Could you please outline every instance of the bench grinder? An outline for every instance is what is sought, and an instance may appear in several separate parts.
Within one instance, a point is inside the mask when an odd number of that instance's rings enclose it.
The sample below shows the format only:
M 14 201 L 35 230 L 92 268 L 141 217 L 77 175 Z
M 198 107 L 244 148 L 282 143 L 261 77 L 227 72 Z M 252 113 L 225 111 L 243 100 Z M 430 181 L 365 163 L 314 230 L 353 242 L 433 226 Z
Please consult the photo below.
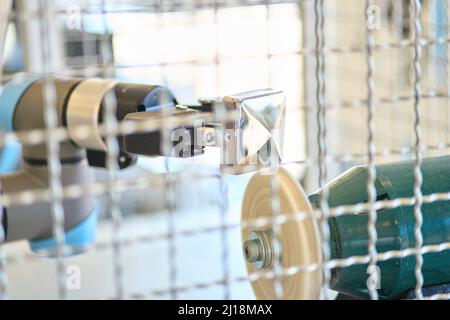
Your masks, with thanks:
M 307 197 L 299 183 L 282 168 L 274 175 L 259 173 L 252 178 L 245 193 L 242 211 L 242 220 L 248 224 L 242 231 L 247 269 L 251 273 L 258 271 L 265 273 L 273 270 L 275 256 L 284 271 L 290 267 L 314 265 L 320 267 L 286 276 L 280 275 L 283 286 L 283 299 L 319 299 L 322 282 L 322 252 L 317 217 L 314 213 L 314 208 L 319 208 L 320 196 L 319 191 Z M 329 218 L 331 259 L 342 259 L 354 256 L 368 256 L 368 229 L 368 212 L 355 212 Z M 415 221 L 413 205 L 378 210 L 376 226 L 378 235 L 376 248 L 378 253 L 395 250 L 415 249 L 414 227 Z M 381 281 L 379 285 L 378 294 L 381 299 L 396 299 L 411 296 L 417 282 L 414 273 L 415 255 L 378 261 Z M 414 160 L 376 166 L 376 181 L 377 201 L 414 197 Z M 367 187 L 368 171 L 366 166 L 356 166 L 343 174 L 327 185 L 329 193 L 328 202 L 330 207 L 368 203 Z M 421 208 L 423 215 L 423 246 L 450 242 L 450 200 L 424 203 Z M 450 250 L 424 254 L 422 271 L 424 276 L 423 295 L 442 293 L 450 281 Z M 367 286 L 367 264 L 355 264 L 348 267 L 335 268 L 331 270 L 330 288 L 346 295 L 358 298 L 369 298 L 369 292 Z M 421 167 L 423 175 L 422 194 L 427 195 L 434 193 L 445 193 L 450 191 L 450 156 L 424 159 Z M 287 220 L 281 224 L 276 238 L 272 226 L 251 227 L 251 221 L 260 218 L 274 218 L 270 199 L 274 196 L 280 196 L 280 214 L 287 215 Z M 252 283 L 257 298 L 271 299 L 275 297 L 274 280 L 262 278 Z M 272 195 L 271 178 L 277 179 L 278 194 Z M 305 219 L 288 219 L 299 212 L 306 213 Z

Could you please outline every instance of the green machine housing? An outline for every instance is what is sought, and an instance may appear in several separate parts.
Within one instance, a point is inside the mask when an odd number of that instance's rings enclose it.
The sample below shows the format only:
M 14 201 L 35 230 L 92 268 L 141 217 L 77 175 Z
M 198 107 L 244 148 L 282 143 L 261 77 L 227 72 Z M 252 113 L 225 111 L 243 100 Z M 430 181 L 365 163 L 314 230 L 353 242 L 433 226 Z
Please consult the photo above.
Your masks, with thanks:
M 368 212 L 362 212 L 329 218 L 330 232 L 330 246 L 332 259 L 336 259 L 368 255 Z M 379 253 L 394 250 L 403 250 L 415 247 L 414 226 L 415 226 L 414 205 L 378 210 L 376 227 L 378 235 L 376 248 Z M 414 160 L 385 164 L 376 166 L 376 182 L 377 200 L 392 200 L 397 198 L 412 197 L 415 182 L 414 173 Z M 400 258 L 395 258 L 378 262 L 381 281 L 378 291 L 380 299 L 394 299 L 403 297 L 407 291 L 415 288 L 416 280 L 414 272 L 415 264 L 415 254 Z M 368 202 L 367 184 L 368 174 L 367 166 L 356 166 L 328 184 L 329 192 L 328 202 L 330 207 Z M 426 203 L 422 204 L 423 224 L 422 230 L 424 245 L 431 245 L 450 242 L 450 200 Z M 354 297 L 365 298 L 369 297 L 367 286 L 367 264 L 359 264 L 344 268 L 336 268 L 332 270 L 331 288 L 337 291 Z M 421 189 L 423 195 L 450 192 L 450 156 L 425 159 L 422 163 L 423 184 Z M 450 283 L 450 249 L 439 252 L 427 253 L 423 254 L 423 265 L 424 287 Z M 313 206 L 319 206 L 320 192 L 310 195 Z

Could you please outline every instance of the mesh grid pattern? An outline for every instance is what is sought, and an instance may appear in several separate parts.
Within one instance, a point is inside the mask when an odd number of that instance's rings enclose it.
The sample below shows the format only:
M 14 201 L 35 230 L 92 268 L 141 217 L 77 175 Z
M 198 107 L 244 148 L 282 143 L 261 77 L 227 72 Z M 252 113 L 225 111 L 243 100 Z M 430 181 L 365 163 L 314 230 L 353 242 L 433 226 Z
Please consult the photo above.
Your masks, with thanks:
M 301 212 L 289 217 L 280 212 L 276 181 L 272 185 L 274 218 L 253 220 L 246 225 L 230 216 L 236 207 L 230 197 L 229 179 L 219 171 L 206 172 L 200 165 L 179 172 L 170 158 L 162 160 L 164 171 L 131 178 L 121 174 L 115 160 L 119 153 L 116 135 L 160 128 L 166 133 L 178 124 L 176 119 L 152 120 L 138 124 L 118 123 L 115 116 L 117 104 L 114 96 L 108 96 L 105 103 L 104 122 L 99 129 L 106 138 L 108 166 L 106 179 L 94 183 L 87 188 L 79 185 L 62 186 L 61 181 L 61 164 L 59 160 L 59 143 L 70 139 L 67 130 L 58 126 L 55 103 L 55 85 L 49 80 L 44 87 L 46 130 L 1 134 L 1 145 L 17 142 L 30 145 L 47 143 L 50 188 L 46 190 L 0 195 L 0 203 L 4 206 L 48 201 L 52 202 L 53 234 L 58 244 L 57 259 L 45 262 L 45 268 L 54 269 L 57 298 L 71 298 L 65 283 L 66 267 L 78 258 L 64 258 L 64 219 L 63 199 L 76 198 L 83 194 L 106 196 L 106 216 L 103 220 L 111 236 L 97 241 L 90 255 L 101 255 L 107 251 L 111 267 L 112 293 L 100 298 L 180 298 L 187 292 L 219 287 L 223 299 L 233 298 L 234 287 L 264 278 L 280 279 L 300 272 L 311 272 L 320 268 L 324 273 L 323 297 L 327 298 L 332 268 L 362 264 L 374 265 L 392 258 L 415 256 L 416 297 L 422 298 L 423 275 L 421 271 L 423 255 L 450 249 L 450 242 L 423 246 L 421 205 L 450 199 L 450 193 L 421 194 L 421 161 L 426 156 L 446 154 L 449 148 L 447 3 L 440 0 L 419 1 L 358 0 L 250 1 L 72 1 L 41 0 L 28 7 L 29 1 L 17 1 L 8 19 L 15 23 L 36 24 L 40 28 L 32 30 L 40 40 L 37 57 L 29 57 L 31 44 L 26 44 L 23 70 L 12 70 L 0 75 L 3 84 L 20 71 L 48 73 L 58 72 L 65 75 L 137 78 L 168 86 L 188 101 L 203 95 L 219 97 L 232 90 L 243 91 L 259 86 L 286 89 L 289 111 L 293 115 L 287 129 L 286 149 L 296 149 L 284 163 L 292 168 L 304 179 L 307 192 L 324 186 L 345 169 L 357 164 L 367 164 L 369 169 L 367 187 L 368 203 L 329 207 L 326 187 L 322 189 L 320 206 L 315 213 L 320 222 L 324 263 L 320 265 L 302 265 L 286 268 L 276 265 L 272 272 L 247 274 L 234 272 L 236 242 L 232 239 L 241 228 L 248 226 L 271 226 L 278 233 L 281 225 L 308 218 L 308 213 Z M 328 218 L 369 211 L 369 231 L 368 255 L 335 260 L 330 257 Z M 217 223 L 180 229 L 177 224 L 180 209 L 176 203 L 177 194 L 187 182 L 199 183 L 213 179 L 217 186 L 214 206 L 218 213 Z M 414 205 L 416 246 L 400 251 L 376 252 L 377 232 L 375 226 L 379 210 Z M 210 268 L 219 268 L 220 278 L 185 282 L 178 258 L 185 255 L 178 242 L 210 234 L 219 235 L 218 260 Z M 124 213 L 121 204 L 130 190 L 145 193 L 155 189 L 164 190 L 161 202 L 164 220 L 162 232 L 149 229 L 137 237 L 123 226 L 130 217 Z M 128 256 L 135 246 L 160 242 L 166 252 L 151 263 L 165 265 L 166 283 L 136 292 L 127 288 Z M 376 200 L 375 165 L 399 159 L 414 159 L 414 197 Z M 162 49 L 154 53 L 144 45 L 137 50 L 148 50 L 134 62 L 124 58 L 130 51 L 121 52 L 121 44 L 125 46 L 130 35 L 117 26 L 132 17 L 149 22 L 141 27 L 152 36 L 159 32 L 163 35 L 156 40 L 139 33 L 142 42 L 156 42 Z M 3 249 L 0 267 L 0 297 L 9 297 L 8 289 L 15 280 L 13 268 L 26 272 L 27 266 L 40 261 L 34 254 Z M 69 35 L 54 36 L 52 30 L 74 16 L 83 22 L 79 31 L 81 50 L 78 55 L 59 59 L 55 43 L 68 41 Z M 195 52 L 196 39 L 179 39 L 179 45 L 172 46 L 173 35 L 184 28 L 194 36 L 202 35 L 201 27 L 208 29 L 206 45 Z M 243 19 L 249 26 L 245 39 L 234 34 L 228 39 L 224 30 Z M 101 30 L 93 47 L 88 23 L 92 16 Z M 90 128 L 80 126 L 75 134 L 81 138 L 91 135 Z M 240 82 L 233 73 L 240 68 L 250 75 Z M 283 295 L 282 281 L 275 281 L 277 298 Z M 168 134 L 162 134 L 163 145 L 168 151 L 171 147 Z M 434 19 L 438 8 L 446 10 L 444 19 Z M 448 299 L 450 295 L 438 294 L 425 299 Z M 239 50 L 242 45 L 255 46 L 255 50 Z M 379 16 L 372 16 L 371 8 L 379 9 Z M 109 37 L 117 34 L 113 49 Z M 370 290 L 371 298 L 378 298 L 376 290 Z M 290 12 L 283 25 L 279 18 Z M 253 21 L 264 29 L 250 28 Z M 161 38 L 172 34 L 170 40 L 162 43 Z M 41 71 L 33 68 L 40 58 Z M 203 250 L 196 244 L 190 250 Z M 246 82 L 248 87 L 236 88 Z M 373 23 L 382 23 L 379 29 Z M 63 65 L 54 64 L 58 59 Z

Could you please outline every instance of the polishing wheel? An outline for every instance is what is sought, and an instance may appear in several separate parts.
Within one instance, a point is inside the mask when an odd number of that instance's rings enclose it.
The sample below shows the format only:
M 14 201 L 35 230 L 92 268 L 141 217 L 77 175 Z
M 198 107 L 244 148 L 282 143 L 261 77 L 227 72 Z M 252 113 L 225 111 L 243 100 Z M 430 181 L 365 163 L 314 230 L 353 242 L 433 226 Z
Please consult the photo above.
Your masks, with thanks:
M 320 265 L 322 260 L 319 230 L 317 222 L 313 216 L 313 210 L 307 196 L 298 182 L 284 169 L 279 169 L 275 175 L 263 172 L 255 174 L 251 179 L 245 193 L 242 208 L 242 219 L 245 226 L 242 231 L 243 247 L 246 264 L 249 274 L 260 272 L 264 274 L 273 271 L 278 259 L 278 265 L 284 270 L 291 267 L 299 267 L 311 265 Z M 275 280 L 271 277 L 264 277 L 252 282 L 253 291 L 258 299 L 276 299 L 274 281 L 282 281 L 282 299 L 319 299 L 322 282 L 321 267 L 303 272 L 297 272 L 292 275 L 281 275 Z M 275 236 L 272 220 L 278 214 L 282 214 L 288 217 L 286 222 L 280 224 Z M 280 212 L 274 212 L 272 204 L 273 197 L 278 197 L 280 204 Z M 311 216 L 304 219 L 289 219 L 293 214 L 305 213 Z M 255 227 L 257 220 L 269 219 L 269 223 L 261 227 Z M 277 194 L 273 194 L 272 183 L 276 178 Z

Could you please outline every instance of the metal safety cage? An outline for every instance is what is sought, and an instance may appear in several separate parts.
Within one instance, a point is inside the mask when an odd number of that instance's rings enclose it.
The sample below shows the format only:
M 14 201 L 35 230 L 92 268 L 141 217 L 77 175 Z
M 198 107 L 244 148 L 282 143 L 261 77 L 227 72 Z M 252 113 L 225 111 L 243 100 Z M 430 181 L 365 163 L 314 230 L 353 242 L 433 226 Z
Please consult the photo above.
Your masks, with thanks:
M 448 107 L 448 6 L 445 0 L 391 0 L 207 1 L 3 0 L 0 4 L 0 60 L 5 62 L 0 73 L 1 185 L 0 205 L 4 208 L 0 233 L 0 298 L 115 299 L 243 299 L 264 298 L 297 299 L 333 299 L 344 295 L 375 299 L 448 299 L 446 265 L 449 260 L 450 232 L 446 211 L 450 200 L 448 150 L 450 115 Z M 240 128 L 257 133 L 257 148 L 245 131 L 243 156 L 239 160 L 258 159 L 256 165 L 233 171 L 237 166 L 223 166 L 216 147 L 219 128 L 234 130 L 222 140 L 233 141 L 233 157 L 237 151 Z M 173 158 L 173 129 L 181 127 L 191 133 L 201 127 L 198 140 L 181 154 L 192 152 L 194 157 Z M 262 108 L 255 107 L 250 101 L 259 95 L 274 98 Z M 28 209 L 46 213 L 45 219 L 28 220 Z M 270 151 L 269 165 L 261 166 L 263 147 Z M 19 172 L 22 181 L 12 180 L 11 172 Z

